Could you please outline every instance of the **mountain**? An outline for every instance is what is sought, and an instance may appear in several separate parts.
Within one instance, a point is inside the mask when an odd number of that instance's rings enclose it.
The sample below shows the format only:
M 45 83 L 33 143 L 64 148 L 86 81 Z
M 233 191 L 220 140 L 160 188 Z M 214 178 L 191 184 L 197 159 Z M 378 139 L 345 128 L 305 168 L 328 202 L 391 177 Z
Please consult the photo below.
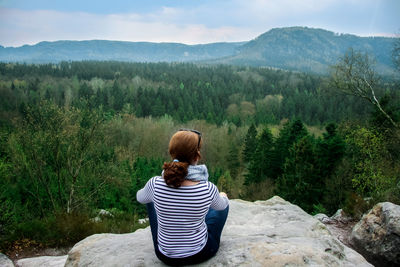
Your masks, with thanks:
M 327 30 L 302 27 L 292 27 L 288 28 L 279 28 L 273 29 L 267 32 L 239 47 L 236 54 L 225 58 L 213 60 L 217 63 L 256 66 L 266 66 L 284 69 L 308 72 L 325 73 L 329 70 L 329 66 L 335 64 L 340 57 L 351 47 L 355 50 L 366 52 L 376 60 L 376 67 L 378 72 L 386 74 L 390 74 L 394 72 L 394 67 L 391 56 L 395 38 L 377 37 L 360 37 L 348 34 L 336 34 Z
M 53 63 L 63 61 L 102 60 L 128 61 L 139 62 L 181 62 L 205 60 L 228 56 L 235 54 L 235 49 L 244 42 L 221 43 L 217 43 L 193 45 L 188 45 L 176 43 L 129 42 L 100 40 L 92 40 L 90 41 L 69 41 L 41 42 L 35 45 L 25 45 L 17 48 L 9 47 L 5 48 L 0 46 L 0 61 L 7 62 L 47 63 Z
M 366 52 L 376 60 L 376 69 L 380 74 L 392 75 L 395 69 L 391 57 L 394 42 L 397 38 L 377 37 L 363 37 L 347 34 L 337 34 L 327 30 L 302 27 L 289 27 L 287 28 L 276 28 L 269 31 L 248 42 L 218 43 L 190 45 L 171 43 L 130 42 L 98 40 L 86 41 L 68 41 L 42 42 L 35 45 L 27 45 L 15 48 L 0 46 L 0 61 L 10 62 L 44 63 L 51 62 L 89 60 L 108 60 L 146 62 L 198 62 L 210 64 L 230 64 L 237 65 L 270 67 L 298 71 L 321 73 L 327 73 L 330 65 L 335 64 L 339 58 L 351 47 L 356 50 Z

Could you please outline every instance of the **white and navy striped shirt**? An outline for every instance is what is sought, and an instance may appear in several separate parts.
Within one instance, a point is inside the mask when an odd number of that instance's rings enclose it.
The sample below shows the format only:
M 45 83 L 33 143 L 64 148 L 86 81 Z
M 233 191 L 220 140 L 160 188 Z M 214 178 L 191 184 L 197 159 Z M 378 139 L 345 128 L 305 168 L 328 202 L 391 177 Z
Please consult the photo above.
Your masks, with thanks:
M 209 209 L 222 210 L 226 208 L 229 204 L 229 199 L 220 196 L 217 187 L 209 181 L 203 181 L 198 184 L 189 186 L 182 186 L 178 188 L 174 188 L 167 186 L 163 178 L 158 176 L 152 178 L 146 183 L 145 187 L 137 192 L 137 200 L 143 204 L 153 202 L 156 211 L 158 224 L 158 240 L 160 252 L 171 258 L 181 258 L 190 256 L 199 252 L 206 244 L 208 238 L 205 217 Z

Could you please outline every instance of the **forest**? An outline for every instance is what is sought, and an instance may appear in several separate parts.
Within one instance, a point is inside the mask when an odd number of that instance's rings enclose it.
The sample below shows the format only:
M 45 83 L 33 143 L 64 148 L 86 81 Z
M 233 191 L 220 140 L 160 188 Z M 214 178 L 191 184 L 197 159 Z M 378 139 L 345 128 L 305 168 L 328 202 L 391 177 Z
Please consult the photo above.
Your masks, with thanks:
M 367 54 L 347 54 L 354 62 L 345 56 L 332 70 L 332 75 L 319 75 L 265 68 L 179 63 L 136 63 L 105 61 L 62 62 L 57 64 L 0 63 L 0 250 L 5 251 L 14 245 L 69 246 L 91 234 L 104 232 L 125 233 L 145 226 L 138 223 L 138 219 L 146 217 L 145 207 L 136 201 L 136 193 L 152 176 L 161 175 L 163 161 L 171 161 L 167 152 L 169 139 L 178 128 L 191 128 L 203 132 L 202 162 L 207 165 L 210 175 L 209 179 L 230 197 L 253 201 L 267 199 L 277 194 L 311 214 L 324 213 L 331 215 L 340 207 L 352 216 L 358 217 L 376 202 L 389 201 L 400 204 L 400 80 L 379 77 L 366 66 L 358 63 L 368 63 Z M 353 62 L 355 67 L 370 75 L 367 86 L 372 91 L 377 102 L 366 95 L 348 93 L 353 87 L 362 91 L 359 86 L 366 80 L 348 80 L 346 69 Z M 112 213 L 99 221 L 93 220 L 101 208 Z

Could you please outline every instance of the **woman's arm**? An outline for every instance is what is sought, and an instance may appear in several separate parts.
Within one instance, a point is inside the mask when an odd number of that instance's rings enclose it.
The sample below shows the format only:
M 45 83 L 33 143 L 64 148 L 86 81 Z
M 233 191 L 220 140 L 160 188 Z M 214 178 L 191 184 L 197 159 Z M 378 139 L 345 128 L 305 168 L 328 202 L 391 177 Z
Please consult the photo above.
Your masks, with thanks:
M 136 197 L 137 201 L 143 204 L 153 202 L 153 199 L 154 185 L 156 177 L 153 177 L 146 183 L 145 187 L 137 191 Z
M 229 200 L 226 194 L 226 193 L 223 192 L 219 193 L 218 189 L 214 184 L 210 183 L 211 187 L 210 186 L 212 201 L 210 207 L 211 208 L 217 210 L 224 210 L 229 204 Z

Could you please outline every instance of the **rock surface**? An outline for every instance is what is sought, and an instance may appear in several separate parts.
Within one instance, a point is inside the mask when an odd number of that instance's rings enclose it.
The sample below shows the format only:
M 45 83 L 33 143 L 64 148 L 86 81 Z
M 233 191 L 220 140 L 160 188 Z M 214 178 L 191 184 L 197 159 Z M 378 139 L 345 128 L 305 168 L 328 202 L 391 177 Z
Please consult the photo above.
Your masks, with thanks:
M 350 240 L 350 238 L 353 226 L 357 223 L 355 221 L 344 213 L 340 208 L 333 216 L 329 217 L 327 215 L 323 214 L 318 214 L 314 215 L 314 219 L 315 218 L 322 222 L 334 236 L 344 244 L 347 246 L 352 247 Z
M 365 256 L 369 258 L 369 260 L 379 266 L 400 266 L 400 206 L 389 202 L 383 202 L 376 205 L 366 214 L 362 218 L 354 227 L 351 236 L 351 240 L 353 245 L 362 251 Z
M 331 220 L 336 220 L 337 222 L 346 223 L 353 220 L 354 219 L 347 215 L 346 215 L 342 209 L 338 209 L 340 210 L 337 210 L 335 214 L 330 217 Z
M 3 267 L 14 267 L 14 265 L 12 261 L 5 255 L 1 253 L 0 254 L 0 266 Z
M 331 220 L 327 215 L 322 213 L 319 213 L 313 216 L 313 217 L 317 219 L 323 223 L 329 222 Z
M 230 213 L 222 235 L 220 249 L 216 256 L 200 266 L 372 266 L 361 255 L 344 245 L 330 233 L 326 226 L 296 206 L 278 197 L 274 197 L 266 201 L 248 202 L 240 200 L 230 200 Z M 65 266 L 163 266 L 154 253 L 151 237 L 150 228 L 148 227 L 129 234 L 99 234 L 91 236 L 78 243 L 70 250 Z
M 67 255 L 63 255 L 65 256 L 45 256 L 29 258 L 21 259 L 17 261 L 17 266 L 20 267 L 59 267 L 64 266 L 65 263 L 67 259 Z

